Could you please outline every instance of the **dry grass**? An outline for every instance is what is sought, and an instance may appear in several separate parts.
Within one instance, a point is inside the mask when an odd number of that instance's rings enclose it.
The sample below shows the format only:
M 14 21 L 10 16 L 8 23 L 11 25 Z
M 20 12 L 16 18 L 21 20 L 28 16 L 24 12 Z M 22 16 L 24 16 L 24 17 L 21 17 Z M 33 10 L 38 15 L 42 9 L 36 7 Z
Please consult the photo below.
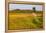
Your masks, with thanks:
M 29 14 L 25 14 L 21 13 L 19 14 L 9 13 L 9 24 L 8 22 L 9 27 L 8 25 L 9 30 L 14 30 L 19 29 L 17 30 L 22 29 L 39 29 L 43 28 L 43 27 L 42 23 L 44 22 L 40 22 L 43 20 L 39 21 L 41 20 L 37 21 L 38 20 L 36 16 L 36 19 L 31 13 Z M 38 18 L 41 19 L 41 18 L 42 17 Z M 41 23 L 41 27 L 40 25 Z

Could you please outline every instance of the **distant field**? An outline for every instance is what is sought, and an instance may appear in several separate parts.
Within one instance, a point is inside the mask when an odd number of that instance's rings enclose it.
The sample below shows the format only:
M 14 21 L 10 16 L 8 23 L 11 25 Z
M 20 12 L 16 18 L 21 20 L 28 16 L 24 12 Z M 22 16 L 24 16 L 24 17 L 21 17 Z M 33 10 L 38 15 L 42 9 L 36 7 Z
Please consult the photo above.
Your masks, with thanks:
M 12 11 L 9 12 L 9 16 L 8 19 L 9 17 L 8 22 L 8 28 L 9 30 L 13 30 L 26 29 L 43 29 L 43 18 L 42 13 L 36 13 L 37 17 L 33 16 L 32 13 L 18 13 L 15 11 L 14 13 L 13 11 L 11 12 Z

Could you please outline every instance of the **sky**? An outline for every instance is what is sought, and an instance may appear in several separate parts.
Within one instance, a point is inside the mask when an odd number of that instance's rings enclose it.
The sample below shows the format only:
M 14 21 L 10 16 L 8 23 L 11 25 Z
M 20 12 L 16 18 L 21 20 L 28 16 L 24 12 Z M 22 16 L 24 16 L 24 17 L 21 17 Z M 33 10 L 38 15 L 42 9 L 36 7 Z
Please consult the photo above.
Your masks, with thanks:
M 35 5 L 23 4 L 9 4 L 9 10 L 19 9 L 24 10 L 22 9 L 26 10 L 24 9 L 30 10 L 34 9 L 32 8 L 34 7 L 37 9 L 35 10 L 42 11 L 42 5 Z

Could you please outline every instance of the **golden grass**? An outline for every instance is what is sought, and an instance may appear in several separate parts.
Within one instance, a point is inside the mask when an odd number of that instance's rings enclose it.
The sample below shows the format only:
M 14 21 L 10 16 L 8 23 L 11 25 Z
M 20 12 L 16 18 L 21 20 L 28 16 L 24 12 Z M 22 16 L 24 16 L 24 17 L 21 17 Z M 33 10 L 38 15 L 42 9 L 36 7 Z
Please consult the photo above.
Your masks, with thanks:
M 9 24 L 8 29 L 11 30 L 22 29 L 38 29 L 42 27 L 40 26 L 39 25 L 39 21 L 38 24 L 35 24 L 35 22 L 33 22 L 34 16 L 31 14 L 16 14 L 12 13 L 10 14 L 9 12 L 9 21 L 8 26 Z M 40 24 L 43 26 L 41 22 Z

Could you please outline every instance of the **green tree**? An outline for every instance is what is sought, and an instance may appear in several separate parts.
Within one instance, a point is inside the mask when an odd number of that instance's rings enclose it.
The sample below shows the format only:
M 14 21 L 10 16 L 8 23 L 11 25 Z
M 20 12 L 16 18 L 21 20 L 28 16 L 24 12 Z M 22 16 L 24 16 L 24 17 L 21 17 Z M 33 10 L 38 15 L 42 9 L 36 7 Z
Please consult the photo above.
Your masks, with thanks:
M 34 6 L 33 8 L 33 12 L 36 12 L 36 8 Z

